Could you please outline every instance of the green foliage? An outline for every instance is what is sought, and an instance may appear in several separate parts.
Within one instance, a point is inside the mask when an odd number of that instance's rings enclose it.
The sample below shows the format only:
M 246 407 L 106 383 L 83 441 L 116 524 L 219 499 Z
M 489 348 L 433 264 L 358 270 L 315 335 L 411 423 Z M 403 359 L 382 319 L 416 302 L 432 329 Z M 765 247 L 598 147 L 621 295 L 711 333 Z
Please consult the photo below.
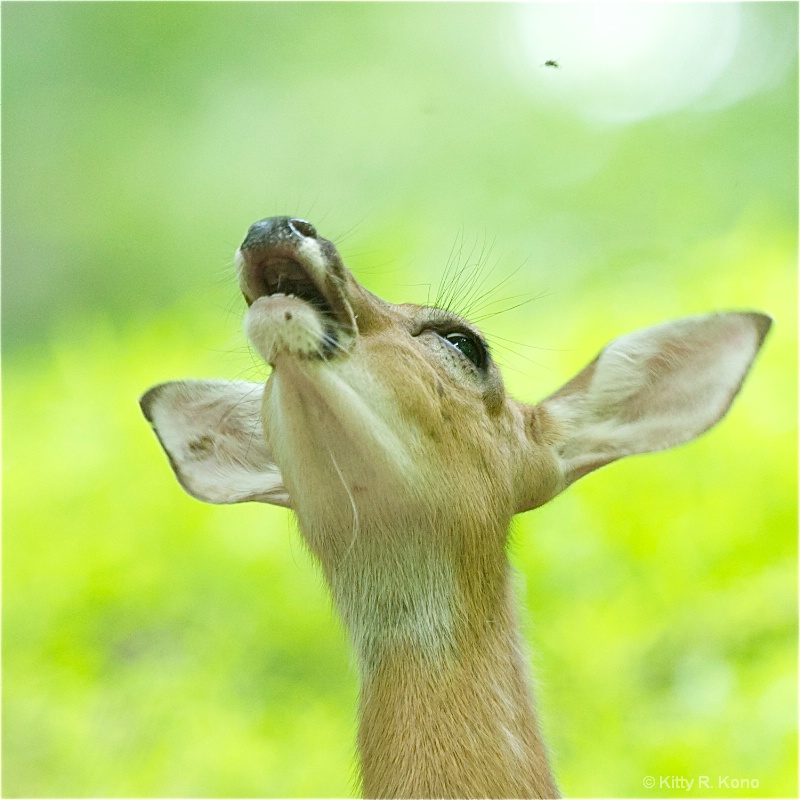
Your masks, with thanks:
M 446 263 L 484 271 L 488 299 L 472 303 L 515 396 L 532 402 L 559 387 L 616 335 L 673 317 L 720 308 L 762 308 L 778 320 L 732 414 L 718 428 L 685 448 L 612 465 L 514 524 L 513 543 L 543 722 L 563 793 L 575 796 L 789 796 L 797 794 L 797 584 L 796 421 L 797 63 L 761 91 L 739 101 L 613 126 L 587 122 L 575 108 L 546 102 L 539 83 L 569 78 L 570 61 L 558 52 L 560 70 L 520 70 L 514 4 L 4 4 L 3 8 L 4 220 L 3 794 L 7 796 L 350 796 L 354 790 L 357 678 L 344 634 L 288 512 L 264 506 L 206 507 L 181 492 L 135 401 L 153 383 L 186 376 L 263 379 L 267 373 L 245 346 L 230 256 L 251 221 L 274 213 L 299 213 L 340 244 L 348 262 L 367 287 L 392 301 L 433 299 Z M 745 28 L 797 31 L 797 7 L 790 3 L 742 11 Z M 711 777 L 711 788 L 663 786 L 668 777 Z M 758 781 L 757 787 L 717 786 L 724 777 Z

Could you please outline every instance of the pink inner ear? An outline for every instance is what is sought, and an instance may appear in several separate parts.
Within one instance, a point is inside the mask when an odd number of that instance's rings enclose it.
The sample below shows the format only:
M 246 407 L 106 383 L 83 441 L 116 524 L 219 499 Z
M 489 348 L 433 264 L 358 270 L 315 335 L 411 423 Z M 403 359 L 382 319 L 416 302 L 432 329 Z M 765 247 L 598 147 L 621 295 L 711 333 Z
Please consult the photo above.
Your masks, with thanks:
M 568 483 L 623 456 L 660 450 L 686 442 L 706 431 L 723 417 L 737 394 L 770 325 L 769 318 L 759 314 L 732 313 L 682 319 L 630 334 L 614 341 L 581 373 L 541 404 L 562 428 L 564 439 L 558 448 Z
M 142 409 L 151 423 L 181 486 L 193 497 L 209 503 L 221 504 L 255 501 L 288 506 L 289 500 L 280 472 L 275 465 L 263 434 L 261 420 L 261 401 L 264 385 L 240 382 L 216 381 L 180 381 L 156 386 L 141 399 Z

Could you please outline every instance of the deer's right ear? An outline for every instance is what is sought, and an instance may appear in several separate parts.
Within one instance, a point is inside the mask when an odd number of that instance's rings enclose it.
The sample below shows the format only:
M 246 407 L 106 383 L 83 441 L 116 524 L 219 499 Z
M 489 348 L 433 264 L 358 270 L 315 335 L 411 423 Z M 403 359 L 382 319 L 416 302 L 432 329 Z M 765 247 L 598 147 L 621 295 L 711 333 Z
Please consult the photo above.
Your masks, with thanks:
M 141 409 L 153 428 L 181 485 L 192 496 L 206 502 L 218 504 L 258 501 L 290 508 L 290 501 L 280 473 L 264 438 L 261 419 L 263 384 L 214 380 L 196 380 L 165 383 L 151 388 L 140 400 Z
M 743 312 L 689 317 L 642 330 L 612 341 L 595 360 L 557 392 L 541 402 L 535 411 L 551 428 L 552 448 L 559 465 L 561 489 L 599 467 L 625 456 L 665 449 L 691 440 L 718 422 L 727 413 L 770 327 L 771 319 L 764 314 Z

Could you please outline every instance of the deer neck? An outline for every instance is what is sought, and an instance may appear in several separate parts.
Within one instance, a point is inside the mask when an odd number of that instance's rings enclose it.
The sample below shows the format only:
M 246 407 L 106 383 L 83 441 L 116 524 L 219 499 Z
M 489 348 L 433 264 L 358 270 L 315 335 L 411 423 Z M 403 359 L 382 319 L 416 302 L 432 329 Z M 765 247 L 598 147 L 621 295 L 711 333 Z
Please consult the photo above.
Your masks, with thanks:
M 402 533 L 362 529 L 334 568 L 323 564 L 337 605 L 347 625 L 358 657 L 361 676 L 359 739 L 364 795 L 368 797 L 553 797 L 558 795 L 533 708 L 525 657 L 517 627 L 510 568 L 504 553 L 505 531 L 481 531 L 466 540 L 461 530 L 458 549 L 432 548 L 430 543 L 451 541 L 445 532 L 411 528 Z M 494 553 L 486 554 L 486 542 L 495 542 Z M 371 544 L 379 544 L 380 553 L 369 553 Z M 482 553 L 470 552 L 469 541 Z

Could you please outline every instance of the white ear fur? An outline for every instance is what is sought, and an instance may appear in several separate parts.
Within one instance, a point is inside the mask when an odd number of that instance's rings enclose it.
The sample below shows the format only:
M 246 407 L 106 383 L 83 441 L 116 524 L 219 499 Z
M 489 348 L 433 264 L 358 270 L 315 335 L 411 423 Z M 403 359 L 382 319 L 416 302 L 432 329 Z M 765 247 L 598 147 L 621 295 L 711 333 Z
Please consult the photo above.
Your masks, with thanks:
M 261 416 L 263 384 L 215 380 L 167 382 L 152 388 L 139 400 L 142 411 L 152 426 L 167 455 L 180 483 L 189 494 L 206 502 L 222 504 L 250 501 L 258 501 L 289 507 L 290 503 L 280 472 L 275 465 L 263 434 Z
M 728 410 L 771 325 L 771 319 L 764 314 L 742 312 L 690 317 L 649 328 L 616 339 L 603 350 L 595 360 L 560 390 L 540 404 L 554 420 L 563 437 L 557 450 L 567 485 L 593 470 L 623 456 L 659 450 L 685 442 L 701 434 L 721 419 Z

